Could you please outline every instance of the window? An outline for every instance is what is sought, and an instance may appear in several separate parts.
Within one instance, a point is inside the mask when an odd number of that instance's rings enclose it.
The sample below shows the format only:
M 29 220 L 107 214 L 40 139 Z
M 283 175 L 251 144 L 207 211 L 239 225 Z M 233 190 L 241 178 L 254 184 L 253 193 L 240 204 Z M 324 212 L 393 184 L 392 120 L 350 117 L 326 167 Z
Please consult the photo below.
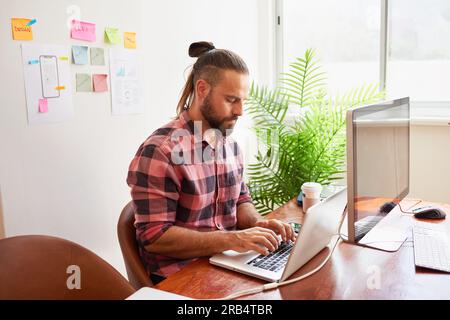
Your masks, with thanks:
M 279 69 L 286 70 L 295 57 L 301 56 L 307 48 L 314 47 L 328 78 L 327 84 L 331 94 L 342 93 L 361 84 L 376 83 L 385 84 L 388 98 L 397 98 L 403 96 L 411 97 L 413 108 L 413 115 L 450 118 L 450 20 L 450 1 L 446 0 L 341 0 L 277 0 L 282 21 L 281 35 L 282 41 L 277 49 Z M 382 38 L 383 30 L 387 29 L 387 36 Z
M 449 0 L 396 0 L 389 2 L 389 36 L 387 74 L 386 82 L 389 95 L 394 96 L 410 96 L 413 101 L 450 101 L 450 4 Z
M 319 60 L 327 77 L 327 84 L 331 94 L 341 94 L 364 83 L 377 83 L 379 78 L 380 9 L 379 0 L 369 0 L 365 1 L 355 0 L 338 1 L 334 0 L 284 0 L 283 5 L 284 19 L 283 34 L 283 69 L 286 70 L 291 62 L 297 57 L 301 57 L 308 48 L 316 48 L 316 56 Z

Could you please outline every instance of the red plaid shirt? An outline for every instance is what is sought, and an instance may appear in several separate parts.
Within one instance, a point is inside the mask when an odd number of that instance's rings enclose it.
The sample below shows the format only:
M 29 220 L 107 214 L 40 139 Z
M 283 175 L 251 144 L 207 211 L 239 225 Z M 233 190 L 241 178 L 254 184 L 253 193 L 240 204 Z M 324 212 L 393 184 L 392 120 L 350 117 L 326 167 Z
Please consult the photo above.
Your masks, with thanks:
M 242 178 L 243 164 L 242 155 L 239 146 L 230 137 L 219 139 L 215 149 L 201 137 L 201 130 L 194 129 L 194 124 L 185 110 L 179 117 L 153 133 L 140 147 L 130 165 L 127 182 L 130 187 L 135 211 L 135 224 L 141 257 L 149 274 L 153 273 L 165 277 L 179 270 L 194 259 L 182 260 L 146 251 L 144 247 L 154 242 L 173 225 L 199 231 L 230 230 L 235 229 L 237 221 L 236 209 L 241 203 L 253 201 Z

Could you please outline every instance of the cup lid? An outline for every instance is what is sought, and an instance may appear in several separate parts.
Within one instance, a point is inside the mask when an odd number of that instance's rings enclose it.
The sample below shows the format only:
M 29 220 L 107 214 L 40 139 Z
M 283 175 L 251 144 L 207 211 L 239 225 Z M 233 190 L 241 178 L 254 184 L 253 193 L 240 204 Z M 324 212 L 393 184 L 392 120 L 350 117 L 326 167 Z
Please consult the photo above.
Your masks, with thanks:
M 322 189 L 322 185 L 320 183 L 312 182 L 307 182 L 303 184 L 301 188 L 303 192 L 308 191 L 318 191 Z

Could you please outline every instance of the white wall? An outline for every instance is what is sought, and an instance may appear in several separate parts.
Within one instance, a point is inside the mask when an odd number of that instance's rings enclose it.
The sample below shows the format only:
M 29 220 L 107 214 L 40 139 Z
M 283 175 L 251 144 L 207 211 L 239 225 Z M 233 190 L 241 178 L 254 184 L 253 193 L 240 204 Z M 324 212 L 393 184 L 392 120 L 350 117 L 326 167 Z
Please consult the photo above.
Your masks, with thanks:
M 270 82 L 270 35 L 260 32 L 259 24 L 265 25 L 270 1 L 248 0 L 244 1 L 194 0 L 149 1 L 145 0 L 30 0 L 18 1 L 0 0 L 0 57 L 2 106 L 0 110 L 0 185 L 3 207 L 6 236 L 25 234 L 45 234 L 59 236 L 76 242 L 96 252 L 125 275 L 125 270 L 116 235 L 116 223 L 122 207 L 130 200 L 129 189 L 125 182 L 128 165 L 141 142 L 154 130 L 175 115 L 176 104 L 185 78 L 182 72 L 195 61 L 188 57 L 187 50 L 191 41 L 212 40 L 217 47 L 230 49 L 241 55 L 247 62 L 251 71 L 251 78 L 260 83 Z M 20 42 L 11 40 L 10 18 L 15 17 L 37 18 L 38 22 L 34 29 L 34 43 L 51 43 L 68 45 L 83 43 L 69 38 L 65 23 L 68 17 L 66 10 L 71 4 L 81 7 L 82 20 L 97 23 L 97 45 L 104 46 L 102 32 L 105 26 L 117 26 L 123 31 L 138 31 L 138 45 L 144 56 L 146 110 L 144 115 L 112 117 L 110 99 L 108 94 L 73 94 L 75 115 L 70 121 L 59 124 L 28 126 L 21 59 Z M 72 66 L 72 78 L 78 72 L 107 72 L 108 67 L 88 67 Z
M 438 202 L 450 203 L 450 126 L 445 123 L 441 125 L 413 125 L 411 128 L 411 172 L 410 179 L 411 188 L 409 197 Z

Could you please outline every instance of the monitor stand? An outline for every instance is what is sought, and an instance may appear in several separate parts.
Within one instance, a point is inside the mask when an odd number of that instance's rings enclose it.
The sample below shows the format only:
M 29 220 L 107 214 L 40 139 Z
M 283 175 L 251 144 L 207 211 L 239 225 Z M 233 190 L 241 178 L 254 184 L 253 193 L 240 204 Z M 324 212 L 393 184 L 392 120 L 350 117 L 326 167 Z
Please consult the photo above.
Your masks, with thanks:
M 390 252 L 394 252 L 400 249 L 400 248 L 406 240 L 407 238 L 406 230 L 402 227 L 385 225 L 380 227 L 376 226 L 361 239 L 358 244 L 363 246 L 381 250 Z
M 387 215 L 371 230 L 357 243 L 361 245 L 385 251 L 392 252 L 398 251 L 408 237 L 408 231 L 411 224 L 411 218 L 402 214 L 397 206 Z
M 397 207 L 385 217 L 357 243 L 349 242 L 350 243 L 380 250 L 390 252 L 398 251 L 408 237 L 409 223 L 411 219 L 401 219 L 405 217 L 398 211 Z M 348 242 L 348 227 L 347 214 L 342 226 L 341 235 L 344 241 Z

